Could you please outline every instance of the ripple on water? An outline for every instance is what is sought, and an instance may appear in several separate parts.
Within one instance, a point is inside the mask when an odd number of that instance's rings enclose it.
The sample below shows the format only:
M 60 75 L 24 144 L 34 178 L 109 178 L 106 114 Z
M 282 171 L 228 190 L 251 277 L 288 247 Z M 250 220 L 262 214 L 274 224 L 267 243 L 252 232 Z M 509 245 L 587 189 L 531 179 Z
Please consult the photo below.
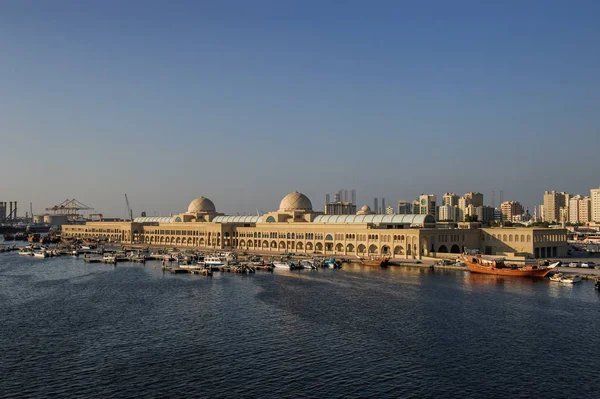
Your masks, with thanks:
M 163 274 L 154 264 L 112 267 L 85 265 L 81 260 L 61 258 L 36 263 L 10 255 L 0 254 L 0 311 L 3 331 L 0 396 L 136 397 L 416 397 L 593 397 L 595 354 L 583 348 L 597 347 L 598 296 L 587 281 L 575 289 L 563 290 L 543 281 L 477 278 L 463 272 L 440 273 L 408 268 L 369 270 L 360 267 L 304 273 L 258 273 L 252 276 L 217 274 L 213 277 Z

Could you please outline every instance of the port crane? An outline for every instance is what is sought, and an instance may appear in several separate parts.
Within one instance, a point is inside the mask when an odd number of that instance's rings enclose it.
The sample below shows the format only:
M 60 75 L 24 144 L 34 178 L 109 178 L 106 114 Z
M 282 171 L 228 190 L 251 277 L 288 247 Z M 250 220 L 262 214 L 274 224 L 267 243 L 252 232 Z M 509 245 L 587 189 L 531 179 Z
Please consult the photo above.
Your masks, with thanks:
M 131 208 L 130 205 L 127 194 L 125 194 L 125 198 L 128 212 L 128 215 L 130 219 L 130 221 L 133 221 L 133 213 Z

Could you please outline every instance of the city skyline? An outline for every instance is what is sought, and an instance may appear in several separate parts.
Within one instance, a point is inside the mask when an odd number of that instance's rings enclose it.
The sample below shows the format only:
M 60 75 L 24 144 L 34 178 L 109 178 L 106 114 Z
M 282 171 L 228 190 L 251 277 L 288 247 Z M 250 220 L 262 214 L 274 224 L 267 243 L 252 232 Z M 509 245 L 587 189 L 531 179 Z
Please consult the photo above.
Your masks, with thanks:
M 384 2 L 367 8 L 362 2 L 285 4 L 273 1 L 185 4 L 100 1 L 39 3 L 34 7 L 16 0 L 0 3 L 0 42 L 2 46 L 0 115 L 1 169 L 6 172 L 0 187 L 0 201 L 18 201 L 21 217 L 33 202 L 34 213 L 73 197 L 108 216 L 126 217 L 125 192 L 129 196 L 134 212 L 166 215 L 184 210 L 190 198 L 209 196 L 225 214 L 253 214 L 278 208 L 278 198 L 294 189 L 305 193 L 319 208 L 324 194 L 336 187 L 351 187 L 357 190 L 357 206 L 372 205 L 375 196 L 395 206 L 398 200 L 412 201 L 422 193 L 482 192 L 487 206 L 495 189 L 497 208 L 501 189 L 505 201 L 518 201 L 531 210 L 542 202 L 543 191 L 552 190 L 585 195 L 600 184 L 597 177 L 600 161 L 596 153 L 599 119 L 600 83 L 597 75 L 600 3 L 583 1 L 577 5 L 544 2 L 399 4 Z M 566 166 L 569 155 L 577 158 L 576 172 Z M 570 142 L 579 144 L 573 153 L 564 144 Z

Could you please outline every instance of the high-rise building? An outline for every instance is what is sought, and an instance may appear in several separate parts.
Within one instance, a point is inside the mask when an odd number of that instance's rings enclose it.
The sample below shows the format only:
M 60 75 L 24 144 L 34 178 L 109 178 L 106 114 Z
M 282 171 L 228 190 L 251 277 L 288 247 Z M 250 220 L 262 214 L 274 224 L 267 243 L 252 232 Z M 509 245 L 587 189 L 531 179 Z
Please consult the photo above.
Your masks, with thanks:
M 544 200 L 544 216 L 543 220 L 550 223 L 555 223 L 561 221 L 561 213 L 564 208 L 568 206 L 570 195 L 564 192 L 546 191 L 543 198 Z
M 586 223 L 591 221 L 591 198 L 586 196 L 587 197 L 582 197 L 581 195 L 577 195 L 572 197 L 569 201 L 569 216 L 568 221 L 572 223 Z
M 374 206 L 373 211 L 376 213 L 374 214 L 379 214 L 378 200 L 379 199 L 375 197 L 374 200 Z
M 387 207 L 385 211 L 385 214 L 389 215 L 393 215 L 394 214 L 394 210 L 393 205 L 392 207 L 391 205 Z
M 446 193 L 443 195 L 442 202 L 442 206 L 448 205 L 454 207 L 454 206 L 458 206 L 459 196 L 453 193 Z
M 521 216 L 524 212 L 524 208 L 519 202 L 515 201 L 506 201 L 501 204 L 502 221 L 509 221 L 511 222 L 516 221 L 516 216 Z
M 351 201 L 353 205 L 356 205 L 356 189 L 352 189 L 351 192 Z
M 349 202 L 334 202 L 325 204 L 325 215 L 352 215 L 356 214 L 356 206 Z
M 399 200 L 398 203 L 398 214 L 411 214 L 412 212 L 412 210 L 411 203 L 403 200 Z
M 412 214 L 420 214 L 420 203 L 418 199 L 417 199 L 412 202 Z
M 330 203 L 330 195 L 328 192 L 326 195 L 326 199 L 325 203 L 328 204 L 326 203 Z
M 443 205 L 438 207 L 438 220 L 441 221 L 449 221 L 453 222 L 458 221 L 457 218 L 457 211 L 459 210 L 457 206 L 445 205 Z
M 437 196 L 432 194 L 427 195 L 423 194 L 419 196 L 420 210 L 420 214 L 428 214 L 436 217 L 436 210 Z
M 381 200 L 381 212 L 382 214 L 385 213 L 386 209 L 385 200 L 386 199 L 382 197 Z
M 483 195 L 482 193 L 474 192 L 471 192 L 464 194 L 463 199 L 464 197 L 467 201 L 467 205 L 472 205 L 475 207 L 483 206 L 484 205 L 483 201 Z
M 600 188 L 595 188 L 597 189 L 590 189 L 591 209 L 591 218 L 593 222 L 600 222 Z

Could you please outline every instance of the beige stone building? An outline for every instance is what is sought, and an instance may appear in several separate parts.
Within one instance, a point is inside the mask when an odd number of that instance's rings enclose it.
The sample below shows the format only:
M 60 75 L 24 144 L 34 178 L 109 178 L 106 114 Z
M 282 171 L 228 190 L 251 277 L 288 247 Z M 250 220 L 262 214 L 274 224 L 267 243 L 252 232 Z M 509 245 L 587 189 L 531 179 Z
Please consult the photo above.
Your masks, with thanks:
M 123 242 L 181 248 L 218 249 L 231 249 L 257 252 L 319 254 L 348 257 L 374 255 L 387 255 L 399 259 L 411 259 L 443 253 L 460 253 L 464 248 L 496 251 L 505 252 L 509 249 L 533 255 L 537 245 L 514 246 L 507 236 L 503 239 L 506 229 L 455 228 L 437 226 L 434 216 L 426 215 L 388 215 L 374 214 L 366 204 L 354 215 L 327 215 L 313 211 L 311 200 L 301 193 L 293 192 L 283 198 L 277 211 L 258 216 L 228 216 L 218 213 L 212 201 L 202 196 L 192 201 L 186 212 L 169 217 L 140 217 L 131 222 L 88 222 L 84 225 L 63 225 L 63 235 L 67 237 L 92 238 L 106 238 Z M 536 243 L 534 236 L 546 236 L 551 229 L 525 229 L 531 237 L 529 242 L 525 239 L 524 243 Z M 512 244 L 507 246 L 501 246 L 490 239 L 484 242 L 482 231 L 492 231 L 499 241 Z M 555 243 L 557 254 L 562 253 L 559 244 Z M 566 232 L 564 252 L 566 256 Z

